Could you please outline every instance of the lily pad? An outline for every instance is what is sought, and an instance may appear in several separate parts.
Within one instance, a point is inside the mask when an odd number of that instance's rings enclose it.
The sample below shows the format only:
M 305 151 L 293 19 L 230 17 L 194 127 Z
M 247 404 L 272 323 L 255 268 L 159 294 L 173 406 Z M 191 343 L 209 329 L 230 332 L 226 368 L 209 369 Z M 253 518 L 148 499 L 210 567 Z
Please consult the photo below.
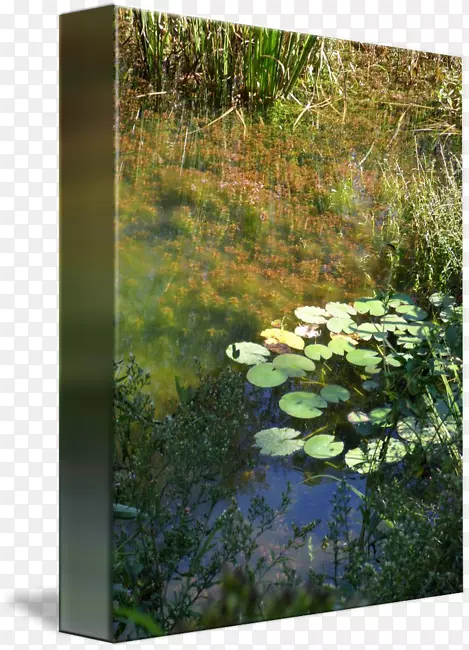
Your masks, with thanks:
M 413 321 L 420 321 L 425 319 L 428 315 L 426 311 L 415 305 L 401 305 L 396 308 L 396 312 L 403 315 L 406 320 Z
M 321 308 L 313 306 L 303 306 L 295 309 L 295 315 L 302 321 L 306 323 L 319 325 L 325 323 L 330 314 L 325 310 Z
M 378 469 L 381 462 L 380 457 L 381 457 L 383 441 L 374 441 L 369 443 L 366 452 L 359 448 L 351 449 L 345 456 L 345 463 L 353 470 L 363 474 L 369 473 Z M 397 462 L 403 458 L 407 452 L 407 447 L 403 442 L 395 439 L 389 439 L 387 445 L 386 455 L 382 462 L 389 463 Z
M 381 316 L 386 313 L 386 309 L 382 301 L 377 299 L 369 298 L 364 298 L 354 302 L 354 306 L 358 313 L 363 314 L 368 313 L 374 316 Z
M 296 438 L 302 433 L 290 428 L 274 428 L 259 431 L 255 436 L 256 445 L 260 447 L 261 453 L 273 456 L 284 456 L 289 455 L 304 447 L 304 440 Z
M 261 336 L 265 338 L 273 338 L 280 342 L 289 346 L 294 349 L 302 350 L 305 344 L 302 338 L 292 332 L 285 330 L 277 328 L 273 328 L 271 329 L 267 329 L 261 332 Z
M 352 332 L 351 326 L 355 325 L 354 321 L 346 314 L 342 317 L 333 317 L 327 321 L 326 326 L 331 332 L 338 333 L 343 332 L 348 333 Z
M 421 343 L 421 339 L 420 338 L 415 336 L 410 336 L 402 335 L 397 338 L 397 342 L 399 345 L 403 345 L 405 349 L 411 349 L 415 347 L 417 345 Z
M 385 360 L 387 364 L 394 367 L 398 367 L 402 366 L 402 362 L 398 359 L 396 355 L 392 354 L 388 354 L 385 358 Z
M 376 366 L 371 365 L 364 367 L 365 372 L 371 375 L 379 374 L 381 371 L 381 369 Z
M 363 381 L 362 386 L 364 390 L 369 391 L 374 391 L 379 389 L 379 383 L 371 379 L 370 379 L 368 380 Z
M 369 349 L 357 349 L 347 353 L 346 358 L 349 362 L 355 365 L 362 366 L 368 366 L 368 367 L 377 365 L 381 362 L 381 358 L 376 351 Z
M 402 293 L 394 293 L 388 303 L 390 307 L 396 308 L 404 304 L 410 305 L 414 305 L 414 301 L 408 294 Z
M 320 459 L 328 459 L 339 455 L 343 450 L 345 444 L 341 441 L 335 440 L 332 435 L 320 434 L 322 435 L 316 435 L 307 440 L 304 446 L 304 450 L 307 455 L 313 458 Z
M 335 317 L 342 318 L 348 315 L 355 315 L 357 312 L 355 308 L 349 304 L 337 302 L 328 302 L 325 308 L 328 313 Z
M 372 336 L 377 340 L 383 340 L 388 337 L 388 333 L 386 330 L 381 324 L 375 323 L 363 323 L 358 326 L 352 326 L 354 333 L 364 340 L 370 340 Z
M 396 314 L 387 314 L 380 319 L 380 323 L 383 329 L 392 332 L 396 331 L 397 326 L 404 330 L 408 323 L 403 317 Z
M 380 407 L 373 409 L 370 413 L 369 417 L 371 422 L 375 425 L 380 426 L 386 426 L 389 422 L 389 415 L 391 412 L 391 408 L 385 407 Z
M 352 424 L 354 428 L 360 435 L 365 436 L 369 435 L 373 432 L 373 428 L 368 415 L 362 411 L 353 411 L 347 415 L 348 421 Z
M 229 358 L 241 364 L 252 365 L 265 362 L 270 356 L 270 352 L 263 346 L 259 344 L 250 342 L 240 342 L 231 344 L 226 348 L 226 353 Z
M 305 376 L 305 371 L 315 371 L 315 364 L 309 359 L 304 356 L 297 354 L 283 354 L 274 358 L 273 363 L 275 367 L 284 371 L 294 369 L 301 370 L 303 374 L 295 376 Z M 289 375 L 292 376 L 296 375 Z
M 328 359 L 332 356 L 332 352 L 327 346 L 320 344 L 313 344 L 306 347 L 304 351 L 305 355 L 311 359 L 318 361 L 322 358 L 324 359 Z
M 288 379 L 288 373 L 276 368 L 272 363 L 261 363 L 250 368 L 247 374 L 247 378 L 250 383 L 261 388 L 269 388 L 281 385 Z
M 327 402 L 321 397 L 313 393 L 302 391 L 294 391 L 283 396 L 280 400 L 279 405 L 282 410 L 291 416 L 304 419 L 314 418 L 322 415 L 322 411 L 318 409 L 327 407 Z
M 347 352 L 353 351 L 358 344 L 358 342 L 351 338 L 346 336 L 339 335 L 337 336 L 331 339 L 331 340 L 328 344 L 328 348 L 334 353 L 338 355 L 343 355 Z
M 350 397 L 349 391 L 345 388 L 339 385 L 333 384 L 325 385 L 320 392 L 321 397 L 328 402 L 333 403 L 338 403 L 341 401 L 347 401 Z
M 363 450 L 359 448 L 355 448 L 350 450 L 346 453 L 344 458 L 345 462 L 349 468 L 364 474 L 368 470 L 364 470 L 363 467 L 367 462 L 367 457 Z
M 436 429 L 432 426 L 422 427 L 414 417 L 407 417 L 402 419 L 398 422 L 396 427 L 398 435 L 403 439 L 414 444 L 418 443 L 425 445 L 438 440 Z

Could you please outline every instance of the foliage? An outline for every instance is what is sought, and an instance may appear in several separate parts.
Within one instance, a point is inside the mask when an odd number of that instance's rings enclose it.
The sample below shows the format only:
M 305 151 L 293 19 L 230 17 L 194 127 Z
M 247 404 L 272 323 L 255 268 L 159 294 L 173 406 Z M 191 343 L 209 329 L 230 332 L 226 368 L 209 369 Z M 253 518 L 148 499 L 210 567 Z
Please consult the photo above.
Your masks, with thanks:
M 243 441 L 244 410 L 241 405 L 233 412 L 233 399 L 241 404 L 244 379 L 227 368 L 215 380 L 201 379 L 201 386 L 190 401 L 183 402 L 174 414 L 158 422 L 154 417 L 154 405 L 145 390 L 149 377 L 130 356 L 128 363 L 121 362 L 116 365 L 115 401 L 116 441 L 114 459 L 115 542 L 113 572 L 116 611 L 115 620 L 115 636 L 119 641 L 155 634 L 151 621 L 165 634 L 172 633 L 179 622 L 191 620 L 197 627 L 201 614 L 201 602 L 218 584 L 222 568 L 242 565 L 259 587 L 266 573 L 275 565 L 288 571 L 287 551 L 304 543 L 306 534 L 316 526 L 315 521 L 301 529 L 294 526 L 291 538 L 268 559 L 255 556 L 259 539 L 287 509 L 290 503 L 289 490 L 285 492 L 277 509 L 270 507 L 262 497 L 253 497 L 247 515 L 243 516 L 235 499 L 237 474 L 250 467 L 251 462 Z
M 153 84 L 154 92 L 163 93 L 176 84 L 185 88 L 201 87 L 201 96 L 221 105 L 246 105 L 257 108 L 271 105 L 278 98 L 287 97 L 308 63 L 317 41 L 316 36 L 197 18 L 169 15 L 150 11 L 132 10 L 130 36 L 134 39 L 140 62 L 140 74 Z M 129 14 L 124 12 L 120 15 L 124 21 Z
M 395 252 L 391 253 L 396 281 L 404 281 L 408 277 L 409 289 L 428 294 L 438 291 L 459 296 L 462 292 L 462 169 L 460 160 L 452 155 L 448 160 L 443 159 L 442 169 L 423 157 L 417 160 L 417 168 L 410 177 L 396 164 L 394 168 L 384 167 L 383 172 L 385 198 L 389 206 L 383 226 L 383 237 L 388 241 L 394 242 Z M 413 274 L 409 277 L 408 272 L 409 265 L 413 270 Z

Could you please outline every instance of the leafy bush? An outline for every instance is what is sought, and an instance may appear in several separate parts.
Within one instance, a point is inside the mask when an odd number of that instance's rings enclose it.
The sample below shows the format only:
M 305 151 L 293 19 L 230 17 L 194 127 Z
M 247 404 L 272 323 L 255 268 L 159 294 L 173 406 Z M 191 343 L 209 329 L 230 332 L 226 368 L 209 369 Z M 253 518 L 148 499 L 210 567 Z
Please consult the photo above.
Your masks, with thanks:
M 253 498 L 246 516 L 241 513 L 235 498 L 235 475 L 250 466 L 250 457 L 243 447 L 242 428 L 245 418 L 242 400 L 244 379 L 228 368 L 215 379 L 202 381 L 200 390 L 194 394 L 178 386 L 184 401 L 173 414 L 160 421 L 155 421 L 153 403 L 143 390 L 149 378 L 131 357 L 127 364 L 117 363 L 115 400 L 116 443 L 114 465 L 115 487 L 115 542 L 113 575 L 115 586 L 115 636 L 119 641 L 155 633 L 144 621 L 152 620 L 166 634 L 173 632 L 182 621 L 190 621 L 197 627 L 201 616 L 200 605 L 219 581 L 223 567 L 243 566 L 251 580 L 259 582 L 273 566 L 287 568 L 286 551 L 304 543 L 305 536 L 315 525 L 315 521 L 301 529 L 294 527 L 292 536 L 278 552 L 269 558 L 255 558 L 258 540 L 288 508 L 290 501 L 288 490 L 281 497 L 278 509 L 271 508 L 262 497 Z M 233 400 L 240 405 L 233 410 Z

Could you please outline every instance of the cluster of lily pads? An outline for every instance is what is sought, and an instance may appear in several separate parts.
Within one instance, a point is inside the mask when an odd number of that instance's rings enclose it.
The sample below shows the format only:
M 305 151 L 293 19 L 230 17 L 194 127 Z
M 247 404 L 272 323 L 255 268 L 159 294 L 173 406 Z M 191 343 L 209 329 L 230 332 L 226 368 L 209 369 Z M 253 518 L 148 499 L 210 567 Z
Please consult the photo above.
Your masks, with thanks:
M 248 365 L 247 380 L 255 386 L 262 388 L 274 388 L 292 379 L 303 380 L 316 369 L 316 363 L 329 360 L 334 355 L 341 358 L 364 373 L 362 387 L 366 392 L 380 388 L 376 376 L 384 369 L 388 372 L 403 366 L 418 352 L 419 346 L 430 338 L 436 325 L 428 319 L 428 313 L 415 304 L 411 297 L 402 293 L 395 293 L 384 299 L 367 297 L 356 300 L 353 304 L 330 302 L 323 308 L 315 306 L 301 306 L 294 313 L 300 323 L 293 332 L 278 326 L 263 330 L 264 345 L 251 342 L 240 342 L 229 345 L 225 354 L 238 363 Z M 351 411 L 347 418 L 361 436 L 368 437 L 382 428 L 394 425 L 398 438 L 388 438 L 385 445 L 382 440 L 368 441 L 365 452 L 360 446 L 345 453 L 345 463 L 356 471 L 366 473 L 375 470 L 380 462 L 397 462 L 418 443 L 429 443 L 441 438 L 440 427 L 430 421 L 423 427 L 408 412 L 397 421 L 390 418 L 391 407 L 385 406 L 373 409 L 369 414 L 359 411 Z M 301 439 L 301 433 L 293 428 L 274 428 L 259 431 L 255 436 L 256 443 L 264 454 L 284 456 L 303 449 L 306 454 L 317 459 L 327 459 L 340 455 L 344 448 L 343 442 L 331 435 L 317 434 Z M 320 417 L 328 405 L 349 401 L 350 393 L 345 387 L 335 384 L 325 384 L 319 393 L 297 389 L 282 396 L 279 402 L 280 409 L 294 418 L 309 419 Z M 439 308 L 441 320 L 450 319 L 455 306 L 454 299 L 434 294 L 430 300 L 434 307 Z M 327 345 L 308 341 L 321 335 L 321 328 L 328 331 L 330 339 Z M 444 429 L 450 437 L 456 425 L 450 421 Z

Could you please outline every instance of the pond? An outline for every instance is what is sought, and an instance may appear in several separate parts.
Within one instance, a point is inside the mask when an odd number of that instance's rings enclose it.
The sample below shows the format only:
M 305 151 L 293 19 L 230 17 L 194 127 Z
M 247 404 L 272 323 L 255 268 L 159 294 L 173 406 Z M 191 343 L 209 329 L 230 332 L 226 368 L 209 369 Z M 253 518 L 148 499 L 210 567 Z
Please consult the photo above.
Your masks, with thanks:
M 177 410 L 181 390 L 197 389 L 199 368 L 214 376 L 228 365 L 245 374 L 248 367 L 230 360 L 225 352 L 232 343 L 246 341 L 262 343 L 261 331 L 282 324 L 289 330 L 300 324 L 293 311 L 300 306 L 352 301 L 385 286 L 389 271 L 389 253 L 380 236 L 380 224 L 385 211 L 380 184 L 380 166 L 392 154 L 402 166 L 411 165 L 414 153 L 412 133 L 392 142 L 397 119 L 384 108 L 368 108 L 344 119 L 332 111 L 310 114 L 297 124 L 283 114 L 243 122 L 233 113 L 219 120 L 179 108 L 161 107 L 157 112 L 135 101 L 122 115 L 119 141 L 117 321 L 116 356 L 120 359 L 132 352 L 140 365 L 151 373 L 150 389 L 160 420 Z M 291 520 L 300 526 L 318 518 L 322 522 L 311 534 L 313 557 L 305 546 L 295 558 L 299 574 L 330 567 L 330 555 L 322 548 L 337 482 L 328 478 L 311 479 L 315 475 L 344 476 L 358 489 L 363 489 L 363 477 L 348 470 L 341 459 L 317 460 L 298 454 L 283 458 L 257 453 L 257 465 L 238 478 L 238 502 L 246 510 L 252 495 L 263 495 L 273 507 L 289 481 L 292 487 L 292 506 L 283 524 L 263 538 L 261 552 L 285 541 Z M 263 389 L 246 382 L 245 403 L 251 414 L 245 430 L 252 435 L 263 428 L 292 426 L 304 433 L 327 428 L 344 441 L 346 449 L 357 445 L 356 434 L 345 416 L 369 400 L 358 372 L 349 369 L 344 376 L 353 395 L 347 404 L 334 405 L 318 419 L 301 421 L 282 412 L 277 404 L 286 387 Z M 318 363 L 313 381 L 336 383 L 337 368 L 332 360 L 329 365 Z M 358 508 L 359 497 L 351 493 L 351 508 Z M 328 342 L 324 333 L 309 342 Z

